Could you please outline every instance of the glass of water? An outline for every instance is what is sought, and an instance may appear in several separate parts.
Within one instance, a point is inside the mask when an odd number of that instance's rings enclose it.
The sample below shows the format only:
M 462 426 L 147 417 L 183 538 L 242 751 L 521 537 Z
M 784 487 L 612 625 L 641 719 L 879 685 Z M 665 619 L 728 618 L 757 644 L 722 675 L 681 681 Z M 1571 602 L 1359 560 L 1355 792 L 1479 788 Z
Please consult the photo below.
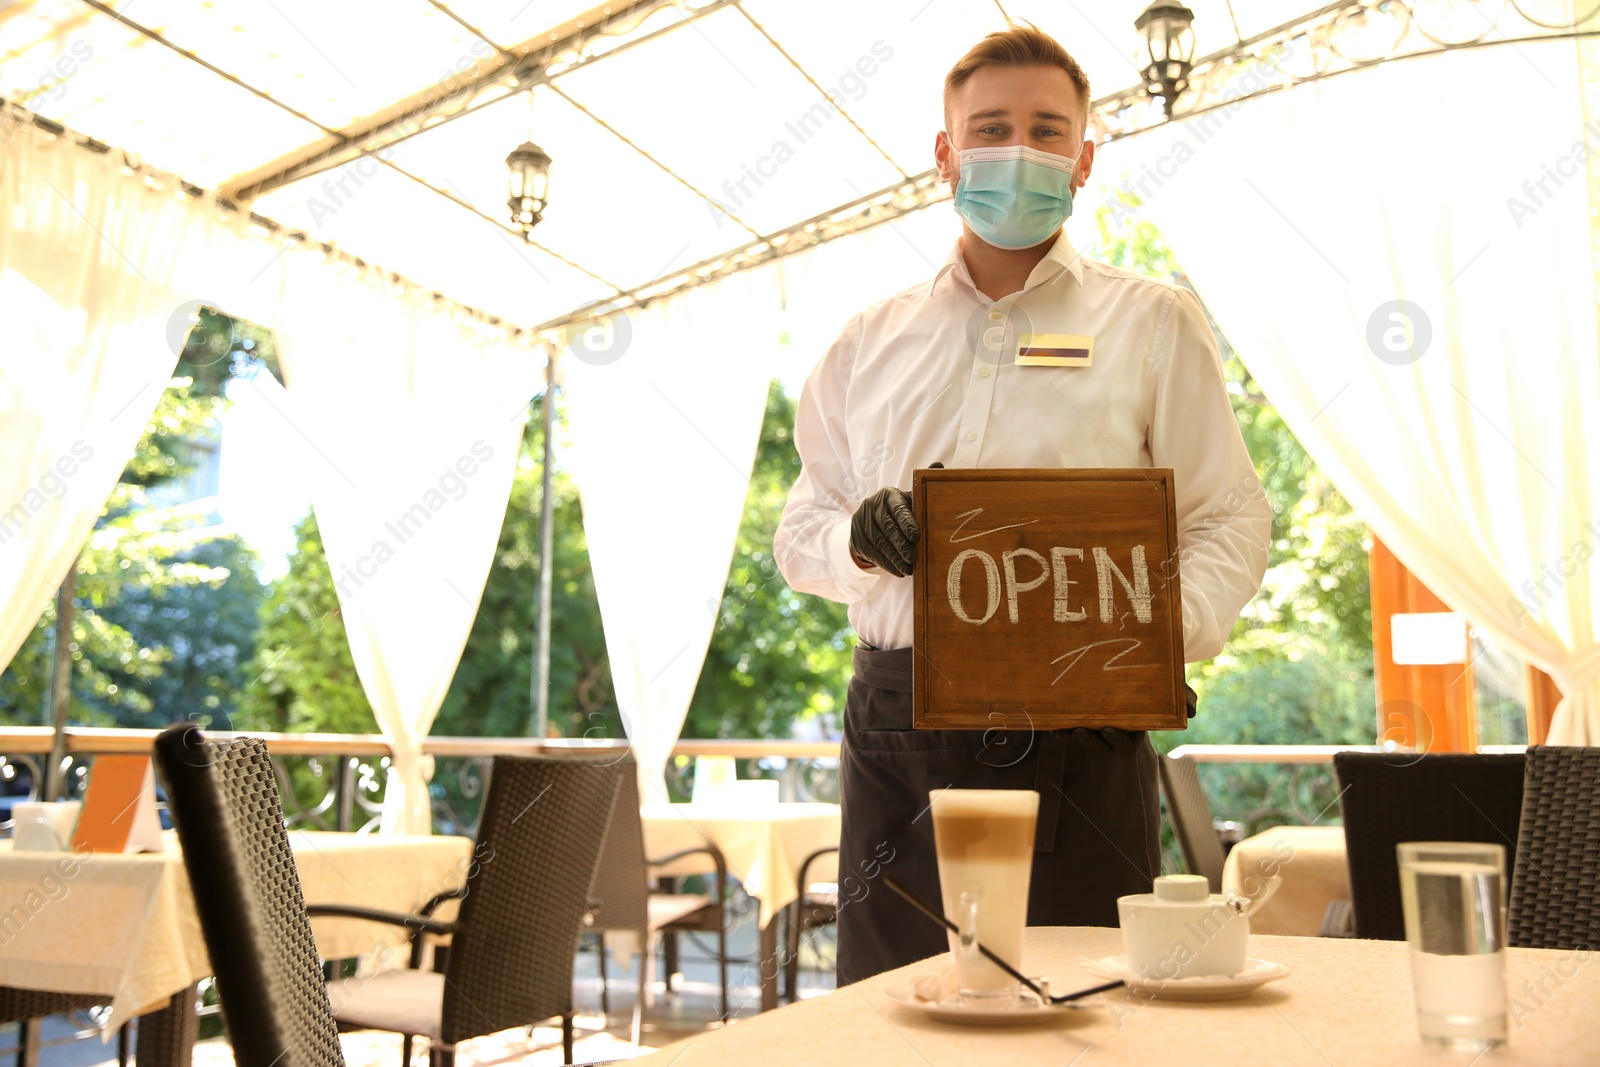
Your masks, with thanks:
M 1409 945 L 1419 1030 L 1423 1041 L 1459 1050 L 1479 1051 L 1505 1042 L 1507 1036 L 1504 973 L 1506 916 L 1505 905 L 1505 850 L 1500 844 L 1451 842 L 1397 844 L 1406 935 Z

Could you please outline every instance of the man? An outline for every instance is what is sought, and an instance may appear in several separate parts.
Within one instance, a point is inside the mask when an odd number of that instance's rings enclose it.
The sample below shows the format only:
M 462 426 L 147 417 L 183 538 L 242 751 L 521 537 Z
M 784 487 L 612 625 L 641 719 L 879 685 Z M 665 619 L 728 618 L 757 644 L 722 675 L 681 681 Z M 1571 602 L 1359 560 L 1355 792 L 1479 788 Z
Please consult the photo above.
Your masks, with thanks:
M 945 933 L 876 881 L 887 870 L 931 902 L 939 899 L 928 792 L 947 787 L 1037 789 L 1041 799 L 1028 917 L 1029 925 L 1116 925 L 1116 896 L 1149 891 L 1158 863 L 1157 763 L 1146 735 L 1116 731 L 912 731 L 912 572 L 918 533 L 906 490 L 917 467 L 1171 467 L 1175 471 L 1186 661 L 1214 657 L 1265 573 L 1270 511 L 1234 421 L 1214 340 L 1197 301 L 1188 291 L 1078 257 L 1060 228 L 1093 164 L 1094 146 L 1086 137 L 1089 85 L 1080 67 L 1051 37 L 1025 25 L 985 38 L 952 68 L 945 83 L 945 124 L 933 146 L 939 174 L 953 185 L 963 233 L 935 277 L 853 317 L 812 373 L 799 403 L 794 437 L 803 463 L 775 538 L 776 562 L 793 588 L 846 603 L 858 640 L 844 718 L 840 879 L 852 899 L 839 913 L 838 977 L 841 985 L 946 950 Z M 1092 337 L 1088 365 L 1022 366 L 1013 362 L 1017 336 L 1038 332 Z

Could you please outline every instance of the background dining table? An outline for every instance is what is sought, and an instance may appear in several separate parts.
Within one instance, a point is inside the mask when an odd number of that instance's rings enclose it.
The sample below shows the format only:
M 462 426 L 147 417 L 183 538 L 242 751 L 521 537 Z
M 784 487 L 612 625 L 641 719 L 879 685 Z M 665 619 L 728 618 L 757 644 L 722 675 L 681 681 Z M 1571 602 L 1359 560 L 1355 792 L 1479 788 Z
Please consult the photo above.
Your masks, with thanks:
M 641 809 L 647 856 L 664 856 L 709 842 L 723 853 L 731 876 L 737 878 L 759 907 L 761 1008 L 765 1011 L 777 1007 L 777 919 L 799 893 L 798 874 L 807 857 L 821 849 L 839 846 L 840 810 L 837 804 L 788 802 L 739 804 L 721 801 L 683 804 L 651 803 Z M 669 875 L 706 872 L 705 856 L 692 856 L 675 866 L 658 869 L 652 873 Z
M 1276 874 L 1282 879 L 1279 889 L 1252 914 L 1251 927 L 1255 933 L 1316 936 L 1329 904 L 1335 900 L 1349 900 L 1351 894 L 1344 832 L 1342 826 L 1288 825 L 1268 829 L 1236 843 L 1228 853 L 1223 872 L 1223 893 L 1255 896 L 1266 878 Z
M 0 841 L 0 986 L 104 995 L 112 1010 L 104 1028 L 107 1036 L 135 1015 L 141 1016 L 139 1048 L 144 1067 L 187 1067 L 194 1036 L 194 986 L 211 972 L 176 834 L 163 833 L 164 852 L 136 854 L 13 852 L 10 841 Z M 409 913 L 440 892 L 464 883 L 474 842 L 464 837 L 357 834 L 290 830 L 289 838 L 307 903 L 354 904 Z M 320 956 L 328 960 L 364 956 L 404 943 L 404 930 L 350 919 L 316 919 L 312 923 Z M 451 917 L 453 901 L 437 914 Z
M 1114 1063 L 1131 1067 L 1259 1063 L 1282 1067 L 1385 1067 L 1389 1065 L 1450 1064 L 1466 1067 L 1475 1056 L 1423 1045 L 1417 1035 L 1407 944 L 1400 942 L 1268 935 L 1252 938 L 1250 955 L 1287 966 L 1288 976 L 1236 1000 L 1202 1002 L 1149 999 L 1126 989 L 1105 994 L 1086 1012 L 1066 1012 L 1035 1025 L 992 1028 L 937 1022 L 889 1000 L 887 988 L 945 964 L 946 956 L 936 957 L 675 1044 L 632 1063 L 645 1067 L 762 1063 L 763 1067 L 970 1067 L 974 1065 Z M 1591 952 L 1519 949 L 1507 949 L 1507 990 L 1511 999 L 1509 1043 L 1483 1058 L 1484 1065 L 1593 1066 L 1600 1043 L 1600 971 Z M 1084 962 L 1121 953 L 1120 932 L 1110 928 L 1030 928 L 1024 948 L 1023 972 L 1046 977 L 1056 994 L 1100 983 Z

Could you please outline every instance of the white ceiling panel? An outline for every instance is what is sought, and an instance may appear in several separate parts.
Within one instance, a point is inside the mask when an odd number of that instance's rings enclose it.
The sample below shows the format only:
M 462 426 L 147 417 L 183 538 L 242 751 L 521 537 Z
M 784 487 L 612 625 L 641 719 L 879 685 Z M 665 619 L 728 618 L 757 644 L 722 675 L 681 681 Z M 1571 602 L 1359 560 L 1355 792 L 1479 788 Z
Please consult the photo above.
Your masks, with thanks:
M 524 97 L 505 100 L 396 146 L 389 159 L 464 199 L 495 219 L 507 216 L 507 174 L 504 157 L 531 134 L 553 159 L 549 208 L 534 234 L 539 242 L 625 288 L 638 286 L 752 239 L 704 201 L 549 89 L 539 88 L 530 109 Z
M 146 161 L 204 187 L 212 187 L 262 158 L 275 158 L 321 135 L 316 128 L 209 72 L 193 62 L 73 0 L 48 0 L 0 11 L 0 91 L 20 103 L 79 132 L 141 156 Z
M 258 212 L 338 245 L 344 250 L 472 306 L 524 326 L 536 325 L 568 310 L 600 300 L 613 290 L 389 169 L 371 164 L 354 163 L 269 193 L 254 203 Z
M 598 6 L 595 0 L 446 0 L 450 9 L 500 47 L 511 48 L 524 42 L 543 37 L 553 28 L 564 25 Z
M 933 138 L 943 126 L 942 95 L 945 75 L 967 48 L 986 34 L 1005 28 L 1000 12 L 992 3 L 957 4 L 942 0 L 879 0 L 867 5 L 855 0 L 813 0 L 803 5 L 787 0 L 753 0 L 745 5 L 751 14 L 820 85 L 838 94 L 847 113 L 907 172 L 916 174 L 933 166 Z
M 725 9 L 593 66 L 581 68 L 556 83 L 563 90 L 756 230 L 766 234 L 892 183 L 901 172 L 885 158 L 734 9 Z
M 332 3 L 319 0 L 123 0 L 111 6 L 167 39 L 334 130 L 423 90 L 495 53 L 491 48 L 425 0 L 384 0 L 384 4 Z

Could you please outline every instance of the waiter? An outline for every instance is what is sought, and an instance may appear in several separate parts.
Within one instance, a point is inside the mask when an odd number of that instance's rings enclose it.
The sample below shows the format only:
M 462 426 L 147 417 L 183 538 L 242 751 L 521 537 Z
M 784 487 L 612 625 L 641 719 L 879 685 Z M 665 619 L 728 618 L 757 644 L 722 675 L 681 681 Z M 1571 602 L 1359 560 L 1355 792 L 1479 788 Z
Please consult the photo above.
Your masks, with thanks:
M 1145 734 L 1116 731 L 913 731 L 912 724 L 913 563 L 918 532 L 907 492 L 915 467 L 1016 468 L 1170 467 L 1175 471 L 1186 661 L 1215 657 L 1264 574 L 1271 514 L 1234 420 L 1215 343 L 1197 300 L 1187 290 L 1079 257 L 1061 228 L 1093 164 L 1094 144 L 1086 138 L 1089 84 L 1080 66 L 1055 40 L 1027 25 L 982 40 L 946 75 L 944 125 L 933 146 L 940 177 L 952 183 L 963 233 L 935 277 L 862 311 L 849 321 L 808 379 L 798 406 L 794 438 L 803 464 L 775 536 L 775 559 L 792 588 L 846 603 L 857 638 L 841 748 L 841 885 L 856 886 L 839 915 L 838 981 L 849 983 L 946 950 L 946 934 L 880 883 L 888 872 L 932 902 L 940 898 L 928 796 L 946 787 L 1036 789 L 1041 796 L 1028 924 L 1116 926 L 1116 897 L 1148 891 L 1159 868 L 1157 758 Z M 1018 366 L 1012 361 L 1018 337 L 1037 332 L 1093 337 L 1089 366 Z

